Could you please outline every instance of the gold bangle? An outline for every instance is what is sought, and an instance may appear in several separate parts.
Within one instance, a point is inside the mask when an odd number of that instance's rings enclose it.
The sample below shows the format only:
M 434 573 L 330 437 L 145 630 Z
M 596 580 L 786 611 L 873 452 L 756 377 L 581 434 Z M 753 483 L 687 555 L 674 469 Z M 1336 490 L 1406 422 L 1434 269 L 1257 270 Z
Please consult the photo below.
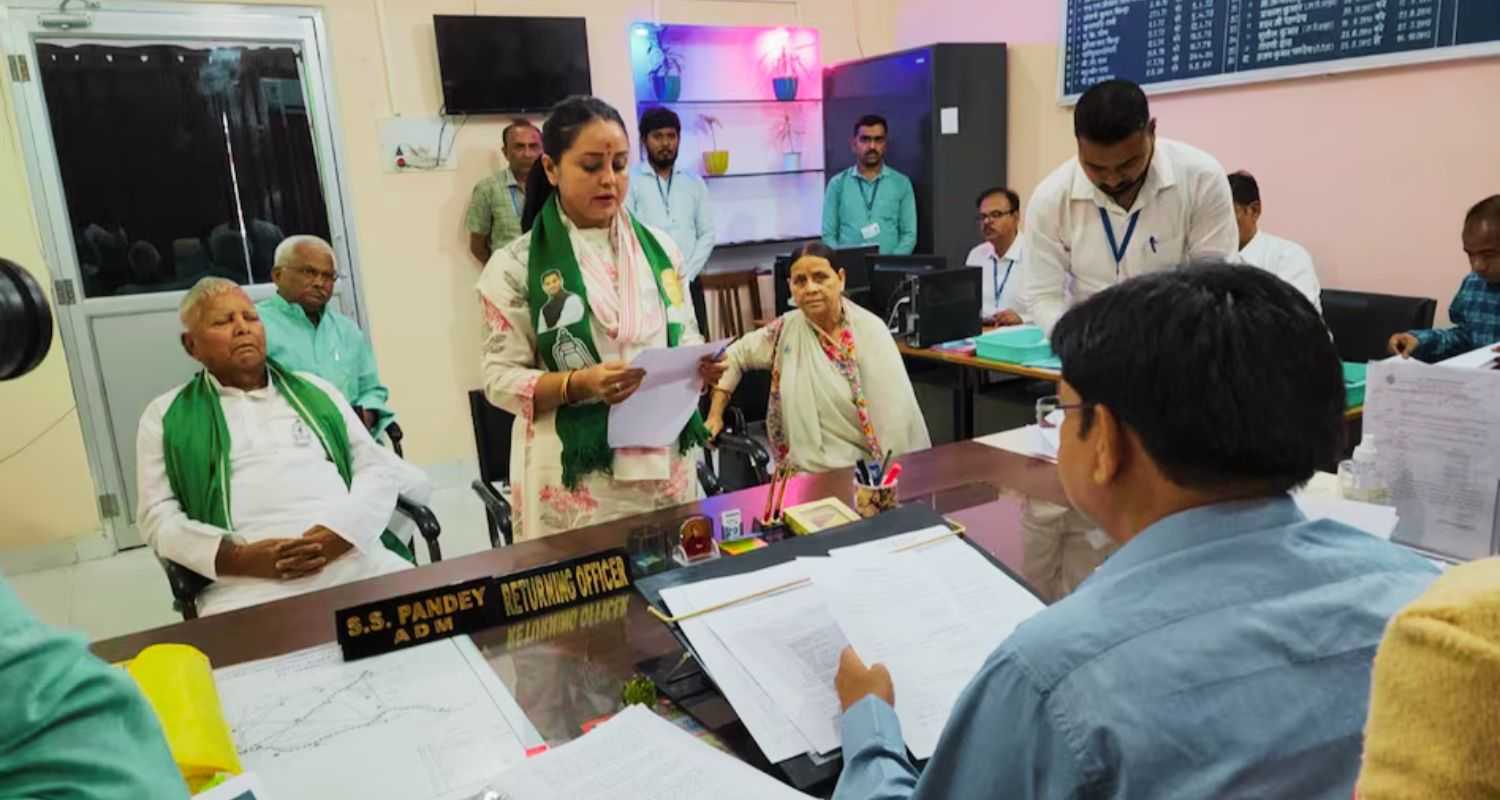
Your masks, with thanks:
M 564 374 L 561 390 L 561 397 L 562 405 L 566 406 L 570 404 L 569 389 L 571 378 L 576 370 L 570 370 Z

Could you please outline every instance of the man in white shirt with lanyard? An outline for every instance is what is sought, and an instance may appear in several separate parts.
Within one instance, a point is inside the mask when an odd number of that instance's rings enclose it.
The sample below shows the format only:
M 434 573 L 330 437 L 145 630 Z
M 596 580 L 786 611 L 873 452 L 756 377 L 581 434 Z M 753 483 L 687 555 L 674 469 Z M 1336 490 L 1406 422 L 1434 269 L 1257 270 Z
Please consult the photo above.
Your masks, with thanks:
M 1262 211 L 1258 181 L 1249 173 L 1243 170 L 1228 175 L 1238 229 L 1240 257 L 1246 264 L 1268 271 L 1290 284 L 1309 299 L 1321 315 L 1321 289 L 1311 254 L 1298 243 L 1272 235 L 1260 229 L 1258 224 Z
M 1111 80 L 1094 85 L 1080 97 L 1073 116 L 1078 155 L 1059 167 L 1039 185 L 1026 211 L 1024 307 L 1047 333 L 1070 306 L 1129 277 L 1168 269 L 1194 260 L 1211 257 L 1232 258 L 1239 248 L 1237 229 L 1226 172 L 1212 156 L 1184 143 L 1158 138 L 1144 91 L 1131 81 Z
M 983 241 L 969 252 L 965 265 L 983 270 L 981 319 L 985 327 L 1018 325 L 1023 323 L 1021 296 L 1022 291 L 1021 264 L 1023 246 L 1018 233 L 1020 207 L 1018 194 L 1010 189 L 997 186 L 985 190 L 979 195 L 977 220 Z
M 690 295 L 700 329 L 707 330 L 706 302 L 700 277 L 713 251 L 716 239 L 708 187 L 702 178 L 676 168 L 680 143 L 681 121 L 676 113 L 664 107 L 654 107 L 644 112 L 639 122 L 641 145 L 646 155 L 629 184 L 624 207 L 641 221 L 666 231 L 684 254 L 679 276 L 686 293 Z

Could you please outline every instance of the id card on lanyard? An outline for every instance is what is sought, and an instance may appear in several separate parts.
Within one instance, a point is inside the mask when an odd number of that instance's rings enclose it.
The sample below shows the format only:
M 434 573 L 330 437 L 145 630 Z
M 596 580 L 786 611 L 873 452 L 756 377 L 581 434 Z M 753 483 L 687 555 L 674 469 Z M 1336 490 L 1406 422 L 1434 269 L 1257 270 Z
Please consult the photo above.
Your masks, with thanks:
M 518 220 L 522 218 L 524 205 L 520 198 L 520 189 L 513 184 L 508 187 L 512 205 Z
M 1105 208 L 1099 207 L 1099 213 L 1116 266 L 1116 277 L 1117 283 L 1121 277 L 1122 263 L 1132 239 L 1141 213 L 1139 209 L 1129 216 L 1128 224 L 1123 238 L 1118 243 L 1109 213 Z

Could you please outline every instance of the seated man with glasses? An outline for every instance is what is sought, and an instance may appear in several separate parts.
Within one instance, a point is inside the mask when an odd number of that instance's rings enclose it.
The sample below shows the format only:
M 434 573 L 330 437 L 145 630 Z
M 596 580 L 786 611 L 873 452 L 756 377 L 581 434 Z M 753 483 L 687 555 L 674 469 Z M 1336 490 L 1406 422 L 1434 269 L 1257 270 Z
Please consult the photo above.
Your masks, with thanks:
M 932 758 L 920 774 L 908 760 L 892 702 L 902 690 L 881 665 L 866 667 L 852 649 L 845 649 L 836 681 L 842 707 L 844 771 L 835 798 L 1287 798 L 1349 800 L 1358 774 L 1372 660 L 1389 617 L 1429 586 L 1438 571 L 1424 559 L 1362 531 L 1325 519 L 1308 519 L 1289 495 L 1342 451 L 1344 395 L 1340 359 L 1315 308 L 1296 289 L 1268 273 L 1215 262 L 1148 274 L 1099 292 L 1062 316 L 1051 337 L 1063 365 L 1059 402 L 1045 404 L 1060 412 L 1058 474 L 1071 503 L 1122 545 L 1075 592 L 1021 624 L 991 655 L 958 699 Z
M 380 438 L 396 417 L 387 404 L 390 390 L 380 382 L 373 349 L 356 322 L 329 306 L 336 282 L 345 275 L 335 269 L 335 254 L 328 242 L 316 236 L 299 235 L 285 238 L 276 248 L 271 276 L 278 293 L 256 304 L 265 328 L 270 357 L 289 370 L 309 372 L 336 386 L 374 437 Z
M 1019 235 L 1019 195 L 1011 189 L 997 186 L 986 190 L 978 196 L 976 221 L 983 241 L 971 250 L 965 262 L 967 266 L 983 269 L 981 317 L 985 327 L 1019 325 L 1023 323 L 1022 294 L 1022 241 Z

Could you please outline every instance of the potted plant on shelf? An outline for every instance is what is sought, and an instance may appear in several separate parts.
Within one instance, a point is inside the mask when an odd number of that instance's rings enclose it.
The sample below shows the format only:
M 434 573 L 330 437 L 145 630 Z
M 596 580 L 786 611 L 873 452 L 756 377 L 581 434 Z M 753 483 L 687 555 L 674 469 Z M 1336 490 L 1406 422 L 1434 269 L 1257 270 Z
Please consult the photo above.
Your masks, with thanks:
M 799 136 L 803 133 L 795 124 L 790 113 L 783 112 L 782 117 L 777 122 L 773 130 L 773 135 L 782 148 L 782 170 L 788 172 L 794 172 L 801 169 L 801 153 L 797 146 Z
M 808 69 L 799 51 L 808 49 L 811 45 L 794 46 L 789 37 L 763 56 L 763 65 L 772 77 L 772 87 L 775 98 L 779 101 L 790 101 L 796 99 L 799 85 L 799 76 L 807 73 Z
M 697 129 L 706 133 L 710 138 L 713 146 L 712 150 L 703 152 L 702 157 L 705 172 L 710 175 L 723 175 L 728 171 L 729 163 L 729 151 L 717 149 L 716 129 L 722 129 L 722 122 L 715 116 L 699 114 L 696 123 Z
M 680 53 L 666 39 L 669 30 L 667 26 L 661 26 L 654 29 L 648 45 L 648 52 L 655 57 L 656 63 L 649 75 L 654 95 L 660 102 L 675 102 L 681 97 L 683 62 Z

